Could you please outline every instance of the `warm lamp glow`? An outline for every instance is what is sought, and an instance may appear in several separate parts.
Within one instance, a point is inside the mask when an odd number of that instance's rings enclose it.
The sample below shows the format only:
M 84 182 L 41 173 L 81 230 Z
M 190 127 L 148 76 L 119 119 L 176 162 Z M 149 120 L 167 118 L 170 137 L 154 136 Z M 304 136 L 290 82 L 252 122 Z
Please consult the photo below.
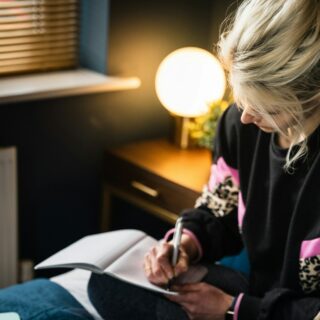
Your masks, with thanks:
M 156 93 L 163 106 L 172 113 L 184 117 L 196 117 L 204 114 L 208 112 L 210 103 L 222 99 L 225 91 L 226 81 L 224 72 L 218 60 L 209 52 L 200 48 L 190 47 L 175 50 L 163 60 L 158 69 L 156 76 Z

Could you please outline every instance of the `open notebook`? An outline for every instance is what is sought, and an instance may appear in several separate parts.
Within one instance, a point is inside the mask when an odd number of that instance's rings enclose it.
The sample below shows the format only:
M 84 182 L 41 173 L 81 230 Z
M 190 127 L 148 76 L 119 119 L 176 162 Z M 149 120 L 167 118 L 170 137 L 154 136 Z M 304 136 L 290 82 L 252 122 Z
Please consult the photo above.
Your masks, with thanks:
M 39 264 L 35 266 L 35 269 L 56 268 L 79 268 L 102 274 L 104 273 L 117 278 L 123 281 L 154 291 L 162 293 L 174 295 L 178 293 L 154 285 L 149 282 L 144 273 L 143 264 L 144 255 L 149 251 L 151 247 L 157 244 L 157 240 L 138 230 L 127 229 L 109 232 L 88 236 L 81 239 L 53 255 Z M 187 273 L 181 277 L 181 282 L 198 282 L 203 278 L 207 271 L 205 267 L 199 265 L 190 267 Z

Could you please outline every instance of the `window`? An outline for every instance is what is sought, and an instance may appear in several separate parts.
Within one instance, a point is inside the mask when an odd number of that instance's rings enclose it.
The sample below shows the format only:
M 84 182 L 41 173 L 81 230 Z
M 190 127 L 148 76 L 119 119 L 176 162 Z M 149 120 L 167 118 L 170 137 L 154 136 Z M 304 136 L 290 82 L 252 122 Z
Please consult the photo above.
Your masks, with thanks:
M 13 74 L 26 73 L 75 68 L 78 66 L 78 59 L 79 11 L 79 7 L 78 0 L 0 0 L 0 76 Z
M 90 1 L 86 0 L 0 0 L 0 105 L 14 102 L 38 100 L 42 99 L 110 91 L 134 89 L 140 87 L 140 79 L 133 77 L 111 77 L 106 75 L 107 40 L 109 4 L 109 0 Z

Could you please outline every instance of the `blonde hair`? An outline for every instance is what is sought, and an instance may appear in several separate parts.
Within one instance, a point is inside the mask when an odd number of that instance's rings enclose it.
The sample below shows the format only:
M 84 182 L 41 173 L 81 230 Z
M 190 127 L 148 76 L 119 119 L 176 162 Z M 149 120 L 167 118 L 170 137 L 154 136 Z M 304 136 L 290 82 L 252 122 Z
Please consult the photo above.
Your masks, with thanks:
M 268 116 L 268 112 L 281 112 L 290 115 L 291 121 L 288 125 L 290 129 L 290 145 L 284 167 L 289 172 L 295 162 L 307 153 L 307 135 L 304 122 L 311 115 L 319 111 L 320 103 L 320 0 L 244 0 L 237 10 L 236 14 L 226 20 L 225 29 L 220 38 L 218 45 L 218 53 L 221 61 L 229 75 L 229 82 L 233 90 L 234 99 L 240 106 L 249 107 L 256 112 L 263 114 L 283 134 L 289 138 L 288 132 L 282 132 L 277 123 L 276 116 Z M 299 147 L 293 149 L 295 145 Z

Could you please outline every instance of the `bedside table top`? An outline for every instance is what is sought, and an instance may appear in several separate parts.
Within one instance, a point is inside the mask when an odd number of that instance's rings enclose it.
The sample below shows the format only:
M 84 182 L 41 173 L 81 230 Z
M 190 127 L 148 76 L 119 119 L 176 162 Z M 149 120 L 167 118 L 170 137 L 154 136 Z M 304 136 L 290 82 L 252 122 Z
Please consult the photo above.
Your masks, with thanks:
M 211 153 L 209 150 L 200 148 L 188 149 L 181 149 L 163 138 L 158 140 L 148 140 L 129 144 L 122 147 L 115 148 L 107 151 L 112 154 L 150 171 L 160 176 L 197 192 L 201 192 L 204 186 L 208 181 L 210 173 L 211 159 Z

